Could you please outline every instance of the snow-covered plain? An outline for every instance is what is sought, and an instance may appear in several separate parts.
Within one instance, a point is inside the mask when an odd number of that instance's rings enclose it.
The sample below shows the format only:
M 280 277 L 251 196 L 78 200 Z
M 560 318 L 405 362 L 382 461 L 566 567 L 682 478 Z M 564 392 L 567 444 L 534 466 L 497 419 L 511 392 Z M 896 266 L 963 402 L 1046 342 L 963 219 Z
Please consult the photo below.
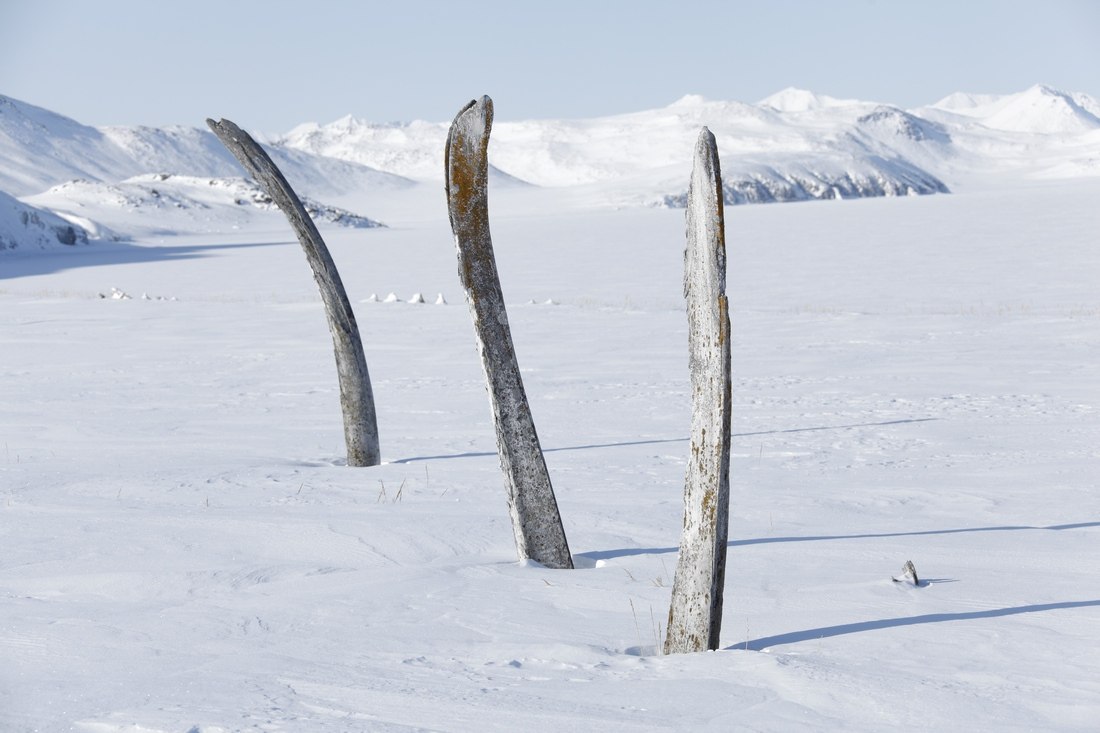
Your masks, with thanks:
M 1096 174 L 1054 177 L 1019 153 L 996 179 L 956 158 L 953 194 L 727 208 L 734 384 L 731 527 L 722 651 L 698 655 L 658 656 L 676 557 L 690 415 L 682 291 L 683 211 L 663 208 L 606 208 L 621 181 L 544 188 L 502 181 L 489 192 L 494 239 L 520 363 L 578 570 L 556 572 L 516 561 L 472 323 L 461 297 L 441 186 L 353 174 L 373 184 L 333 202 L 389 225 L 371 230 L 321 225 L 358 313 L 378 405 L 384 466 L 346 468 L 334 367 L 321 304 L 299 247 L 278 212 L 210 204 L 203 223 L 172 213 L 175 230 L 152 226 L 150 214 L 93 201 L 87 207 L 124 240 L 0 253 L 0 513 L 0 730 L 85 732 L 656 730 L 1094 730 L 1100 717 L 1100 590 L 1093 563 L 1100 534 L 1100 248 Z M 990 99 L 953 97 L 941 114 L 964 117 Z M 924 585 L 892 582 L 912 559 Z M 789 93 L 773 103 L 795 110 L 815 102 Z M 47 209 L 61 204 L 18 192 Z

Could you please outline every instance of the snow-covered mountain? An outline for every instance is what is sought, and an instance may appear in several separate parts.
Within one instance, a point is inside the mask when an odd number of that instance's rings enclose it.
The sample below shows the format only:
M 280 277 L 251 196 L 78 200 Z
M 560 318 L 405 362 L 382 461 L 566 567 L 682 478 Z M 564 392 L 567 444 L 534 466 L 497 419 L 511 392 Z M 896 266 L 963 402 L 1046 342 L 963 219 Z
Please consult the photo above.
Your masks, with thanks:
M 164 173 L 202 177 L 238 177 L 242 170 L 213 134 L 205 129 L 181 126 L 163 128 L 137 127 L 90 127 L 44 109 L 0 95 L 0 189 L 16 196 L 36 194 L 65 181 L 80 179 L 113 183 L 144 174 Z M 389 173 L 383 173 L 349 161 L 315 156 L 278 146 L 265 146 L 273 159 L 298 189 L 310 196 L 329 195 L 346 190 L 410 185 L 409 181 Z
M 971 118 L 986 127 L 997 130 L 1048 135 L 1065 135 L 1086 134 L 1100 129 L 1100 102 L 1085 94 L 1069 94 L 1041 85 L 1037 85 L 1019 94 L 1000 96 L 953 94 L 936 103 L 931 107 Z
M 23 198 L 29 204 L 54 211 L 70 222 L 94 231 L 93 227 L 106 225 L 112 230 L 134 235 L 161 235 L 175 233 L 217 232 L 243 229 L 266 219 L 278 227 L 284 223 L 275 203 L 254 181 L 237 177 L 203 178 L 158 173 L 136 176 L 117 183 L 78 179 L 59 184 L 40 194 Z M 374 220 L 300 195 L 304 207 L 316 222 L 350 228 L 376 228 L 384 225 Z
M 536 120 L 495 123 L 489 156 L 498 170 L 541 187 L 608 184 L 603 198 L 618 204 L 675 204 L 683 199 L 691 148 L 700 127 L 706 125 L 715 133 L 722 156 L 728 203 L 936 193 L 1005 174 L 1039 177 L 1100 175 L 1097 100 L 1083 94 L 1069 94 L 1038 85 L 1018 94 L 999 96 L 956 94 L 928 107 L 912 111 L 874 102 L 837 99 L 798 89 L 785 89 L 754 104 L 708 100 L 692 94 L 658 110 L 584 120 Z M 304 124 L 276 141 L 276 146 L 357 162 L 414 179 L 440 180 L 447 124 L 422 122 L 377 124 L 346 117 L 328 125 Z
M 913 165 L 905 162 L 894 138 L 901 135 L 904 146 L 942 144 L 945 134 L 916 134 L 935 124 L 914 121 L 906 130 L 884 129 L 860 118 L 886 108 L 902 119 L 908 113 L 879 106 L 814 97 L 811 93 L 788 90 L 757 105 L 710 101 L 692 94 L 658 110 L 586 120 L 544 120 L 495 123 L 490 154 L 496 169 L 538 186 L 575 186 L 649 177 L 651 203 L 683 192 L 682 182 L 669 189 L 665 178 L 683 178 L 699 128 L 708 125 L 718 138 L 731 191 L 762 186 L 772 194 L 745 198 L 749 201 L 794 200 L 832 195 L 834 187 L 855 196 L 900 192 L 931 193 L 944 191 L 946 186 L 927 170 L 915 175 Z M 346 117 L 328 126 L 303 125 L 276 141 L 280 146 L 353 161 L 413 178 L 439 180 L 443 167 L 442 153 L 447 130 L 447 123 L 372 124 Z M 878 180 L 876 185 L 851 184 L 861 179 Z M 878 132 L 874 145 L 864 139 Z
M 51 249 L 60 246 L 71 246 L 79 244 L 87 244 L 88 236 L 84 229 L 47 210 L 26 204 L 0 191 L 0 251 Z
M 73 232 L 78 241 L 101 237 L 120 238 L 137 234 L 226 230 L 245 226 L 277 209 L 254 183 L 241 180 L 241 168 L 210 131 L 191 127 L 91 127 L 35 106 L 0 95 L 0 190 L 8 195 L 0 207 L 0 230 L 6 238 L 6 249 L 47 247 L 53 240 L 52 232 Z M 304 204 L 317 221 L 343 226 L 378 227 L 378 222 L 313 198 L 343 196 L 349 191 L 391 189 L 414 185 L 413 181 L 348 161 L 313 155 L 298 150 L 268 146 L 271 155 L 302 196 Z M 23 197 L 21 205 L 11 195 Z
M 683 205 L 692 147 L 700 127 L 706 125 L 717 135 L 728 204 L 939 193 L 1014 178 L 1066 178 L 1100 175 L 1100 100 L 1039 85 L 1012 95 L 953 94 L 927 107 L 907 111 L 888 104 L 833 98 L 790 87 L 753 104 L 688 95 L 660 109 L 592 119 L 497 121 L 490 147 L 492 186 L 576 187 L 579 195 L 595 206 Z M 191 127 L 92 127 L 26 103 L 0 96 L 0 190 L 65 214 L 73 222 L 106 213 L 109 226 L 127 228 L 126 216 L 159 220 L 171 208 L 174 226 L 212 228 L 242 225 L 241 216 L 204 217 L 205 195 L 242 185 L 239 166 L 208 130 Z M 358 204 L 376 192 L 441 182 L 447 122 L 374 123 L 347 117 L 326 125 L 303 124 L 265 146 L 301 195 Z M 165 203 L 170 192 L 179 205 Z M 332 215 L 350 222 L 347 212 Z M 120 196 L 131 204 L 117 205 Z

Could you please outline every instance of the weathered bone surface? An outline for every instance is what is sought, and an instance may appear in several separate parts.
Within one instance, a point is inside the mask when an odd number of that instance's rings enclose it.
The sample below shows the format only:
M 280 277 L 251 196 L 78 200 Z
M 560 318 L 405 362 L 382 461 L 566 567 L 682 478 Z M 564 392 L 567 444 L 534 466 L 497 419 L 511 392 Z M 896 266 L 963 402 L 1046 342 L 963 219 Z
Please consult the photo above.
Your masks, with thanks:
M 684 519 L 664 649 L 666 653 L 685 653 L 719 648 L 728 529 L 731 392 L 730 330 L 725 285 L 725 241 L 721 175 L 715 136 L 704 126 L 697 141 L 687 209 L 687 240 L 684 282 L 689 328 L 689 365 L 692 390 L 692 425 L 690 451 L 684 494 Z
M 459 273 L 471 309 L 479 351 L 486 376 L 501 466 L 504 475 L 518 554 L 552 568 L 573 568 L 572 560 L 554 494 L 525 393 L 511 336 L 489 229 L 487 188 L 488 180 L 487 152 L 493 114 L 492 102 L 487 96 L 469 103 L 457 115 L 449 131 L 445 153 L 446 190 L 450 219 L 458 252 Z
M 207 123 L 221 141 L 285 214 L 300 241 L 320 292 L 333 340 L 339 382 L 348 466 L 374 466 L 381 462 L 375 404 L 359 330 L 342 282 L 327 247 L 301 202 L 275 164 L 266 153 L 250 136 L 231 121 L 207 119 Z
M 910 582 L 915 586 L 920 587 L 921 583 L 915 569 L 915 566 L 911 560 L 907 560 L 903 566 L 902 577 L 894 577 L 891 579 L 895 582 Z

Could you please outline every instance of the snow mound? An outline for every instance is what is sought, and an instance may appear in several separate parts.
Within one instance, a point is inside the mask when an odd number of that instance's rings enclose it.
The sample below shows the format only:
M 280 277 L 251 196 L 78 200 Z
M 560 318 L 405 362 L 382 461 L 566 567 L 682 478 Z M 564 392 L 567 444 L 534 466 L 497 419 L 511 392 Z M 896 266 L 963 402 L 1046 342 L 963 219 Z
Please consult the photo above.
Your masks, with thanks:
M 88 234 L 84 229 L 46 210 L 25 204 L 0 191 L 0 251 L 27 250 L 42 250 L 88 243 Z

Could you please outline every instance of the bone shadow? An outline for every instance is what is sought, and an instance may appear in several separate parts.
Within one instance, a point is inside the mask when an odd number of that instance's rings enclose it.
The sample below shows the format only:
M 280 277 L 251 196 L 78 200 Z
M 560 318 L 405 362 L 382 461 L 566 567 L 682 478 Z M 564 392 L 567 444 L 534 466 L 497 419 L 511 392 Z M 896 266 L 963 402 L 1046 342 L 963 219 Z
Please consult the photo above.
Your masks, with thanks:
M 770 647 L 850 634 L 912 625 L 992 618 L 1047 611 L 1089 607 L 1100 607 L 1100 600 L 1089 600 L 1029 605 L 981 611 L 950 613 L 937 613 L 836 625 L 793 632 L 743 641 L 726 648 L 731 650 L 740 649 L 759 651 Z
M 766 537 L 728 541 L 727 548 L 742 546 L 778 543 L 886 538 L 956 534 L 963 533 L 1035 530 L 1047 530 L 1054 531 L 1100 527 L 1100 521 L 1043 526 L 1018 525 L 928 530 L 905 532 L 856 534 L 840 535 L 825 535 Z M 594 561 L 640 555 L 676 553 L 679 547 L 665 547 L 663 548 L 630 548 L 613 550 L 588 552 L 578 554 Z
M 680 442 L 686 442 L 688 438 L 678 438 L 674 439 L 662 439 L 585 445 L 543 449 L 543 453 L 549 453 L 582 450 L 593 449 L 623 447 Z M 391 464 L 403 464 L 431 460 L 443 460 L 463 458 L 490 457 L 498 456 L 496 451 L 485 451 L 481 452 L 473 452 L 412 457 L 394 460 Z
M 834 426 L 821 426 L 780 430 L 747 432 L 732 434 L 731 438 L 804 432 L 849 429 L 864 427 L 874 427 L 941 420 L 941 418 L 916 418 L 881 422 L 853 424 Z M 543 449 L 544 453 L 572 451 L 684 442 L 689 442 L 689 437 L 679 438 L 592 444 Z M 421 461 L 497 456 L 495 451 L 465 452 L 464 453 L 409 457 L 388 462 L 394 464 L 404 464 Z

